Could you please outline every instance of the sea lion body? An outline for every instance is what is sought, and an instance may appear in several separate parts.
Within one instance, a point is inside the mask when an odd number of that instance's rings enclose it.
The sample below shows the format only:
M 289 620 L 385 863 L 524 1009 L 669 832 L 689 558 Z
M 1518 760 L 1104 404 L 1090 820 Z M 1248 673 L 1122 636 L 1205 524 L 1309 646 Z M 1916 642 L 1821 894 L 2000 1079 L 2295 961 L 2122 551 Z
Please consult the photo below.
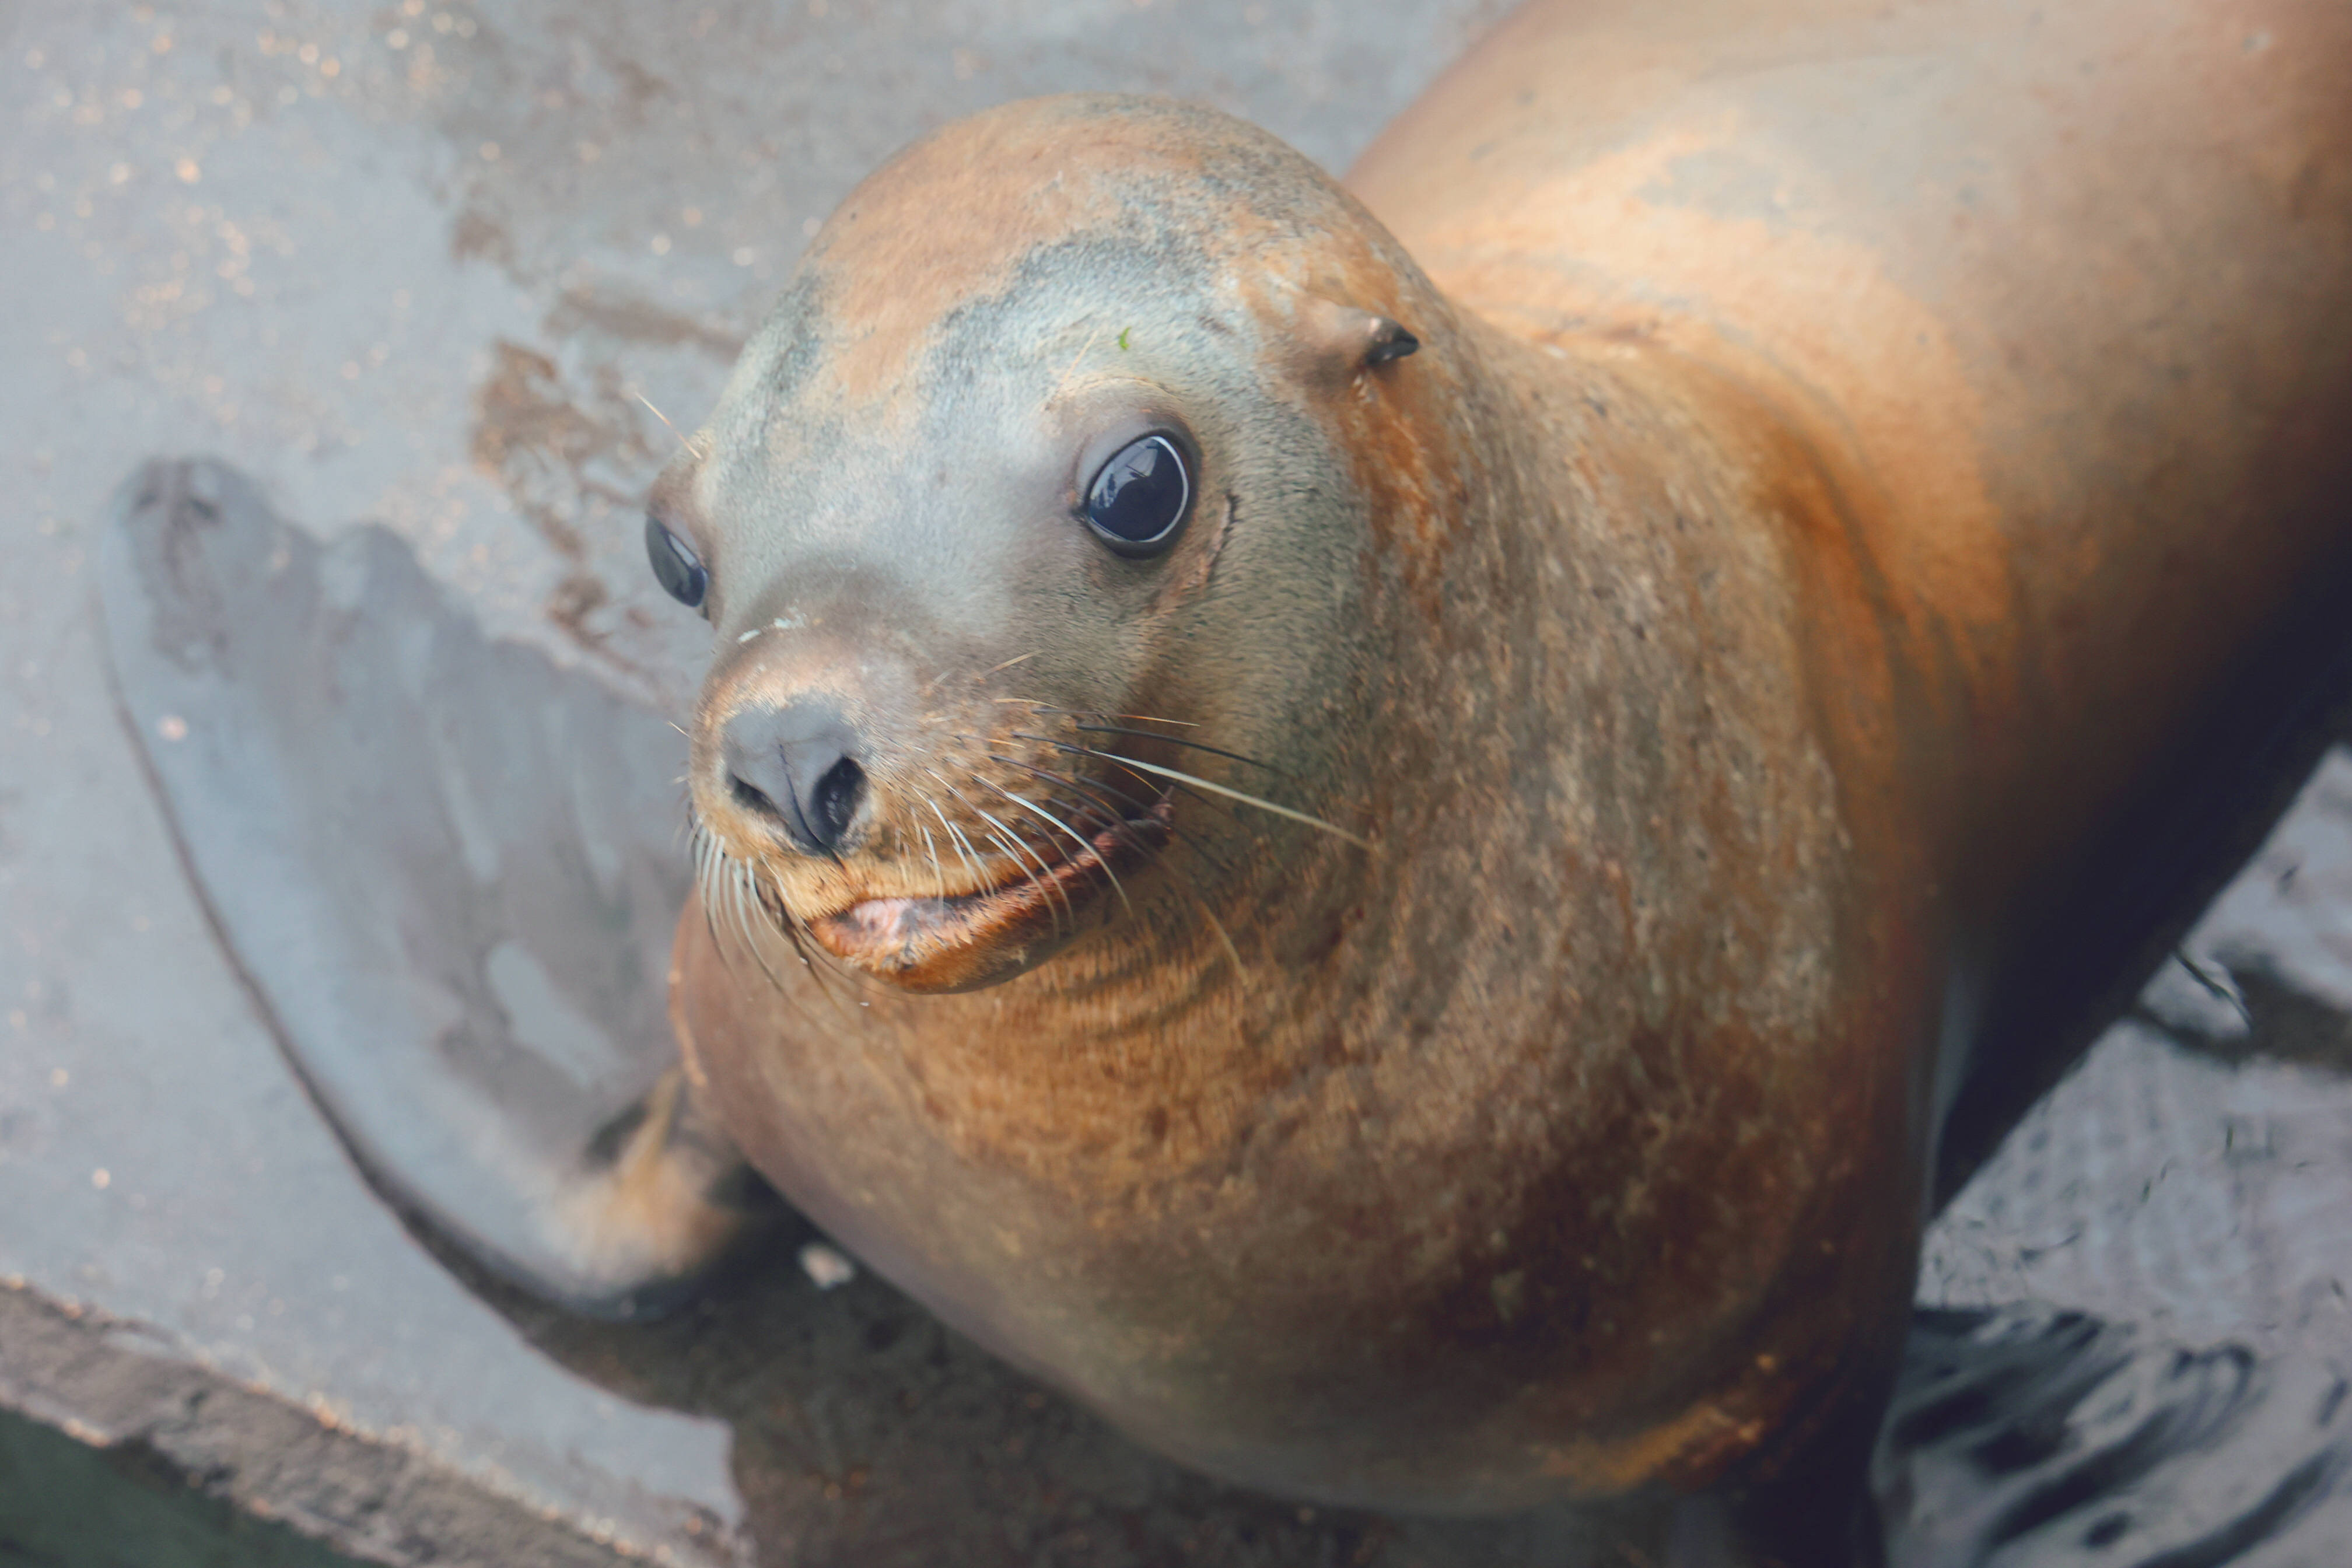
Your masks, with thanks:
M 2352 15 L 2315 4 L 2244 15 L 2105 5 L 2037 22 L 2021 10 L 1528 6 L 1369 152 L 1348 195 L 1272 139 L 1212 112 L 1137 99 L 1040 100 L 946 127 L 893 160 L 835 213 L 653 509 L 718 633 L 690 765 L 704 874 L 678 930 L 671 1011 L 699 1100 L 793 1203 L 954 1324 L 1188 1463 L 1299 1498 L 1470 1513 L 1857 1468 L 1902 1329 L 1945 1117 L 2036 932 L 2102 911 L 2080 850 L 2195 733 L 2273 621 L 2346 577 L 2340 433 L 2352 416 Z M 1088 530 L 1096 476 L 1155 433 L 1181 456 L 1189 510 L 1153 555 L 1123 555 Z

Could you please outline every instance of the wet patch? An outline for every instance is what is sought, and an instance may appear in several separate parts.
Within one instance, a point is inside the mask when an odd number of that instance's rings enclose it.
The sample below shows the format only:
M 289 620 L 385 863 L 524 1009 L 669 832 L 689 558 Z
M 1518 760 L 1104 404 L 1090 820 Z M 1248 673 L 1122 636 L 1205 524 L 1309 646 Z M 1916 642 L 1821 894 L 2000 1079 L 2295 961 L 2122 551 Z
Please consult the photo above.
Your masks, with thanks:
M 1890 1558 L 1898 1564 L 2036 1568 L 2200 1568 L 2326 1561 L 2352 1528 L 2343 1484 L 2352 1470 L 2352 1423 L 2345 1420 L 2346 1373 L 2323 1356 L 2259 1353 L 2245 1344 L 2186 1345 L 2077 1314 L 2023 1307 L 1991 1312 L 1921 1312 L 1906 1347 L 1901 1383 L 1883 1435 L 1875 1480 L 1890 1525 Z

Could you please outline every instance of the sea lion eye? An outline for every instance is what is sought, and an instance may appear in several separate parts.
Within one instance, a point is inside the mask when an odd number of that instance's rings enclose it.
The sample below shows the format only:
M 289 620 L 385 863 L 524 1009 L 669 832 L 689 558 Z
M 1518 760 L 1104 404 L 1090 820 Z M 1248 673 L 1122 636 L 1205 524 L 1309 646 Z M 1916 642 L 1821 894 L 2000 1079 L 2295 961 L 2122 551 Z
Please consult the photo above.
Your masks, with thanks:
M 647 516 L 645 533 L 646 548 L 653 573 L 665 590 L 688 608 L 700 607 L 708 588 L 708 571 L 692 550 L 656 518 Z
M 1114 552 L 1131 558 L 1157 554 L 1173 542 L 1188 514 L 1192 489 L 1184 458 L 1175 444 L 1163 435 L 1151 435 L 1132 442 L 1108 458 L 1089 486 L 1085 510 L 1087 521 L 1098 537 Z

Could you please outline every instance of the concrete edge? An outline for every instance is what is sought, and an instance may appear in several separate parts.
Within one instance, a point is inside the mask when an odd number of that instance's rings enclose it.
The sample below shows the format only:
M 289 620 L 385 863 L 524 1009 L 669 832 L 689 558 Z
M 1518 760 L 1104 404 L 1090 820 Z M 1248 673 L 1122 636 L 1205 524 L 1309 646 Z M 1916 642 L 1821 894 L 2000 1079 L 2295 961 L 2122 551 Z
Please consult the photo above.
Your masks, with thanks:
M 166 1359 L 171 1341 L 146 1325 L 47 1297 L 17 1279 L 0 1279 L 0 1410 L 27 1417 L 93 1449 L 118 1470 L 152 1488 L 184 1487 L 191 1501 L 208 1499 L 243 1518 L 282 1525 L 295 1534 L 363 1563 L 499 1568 L 613 1568 L 628 1563 L 686 1561 L 665 1546 L 651 1552 L 599 1542 L 560 1517 L 499 1494 L 433 1458 L 352 1428 L 323 1408 L 306 1408 L 183 1359 Z M 740 1542 L 713 1538 L 704 1563 L 740 1562 Z

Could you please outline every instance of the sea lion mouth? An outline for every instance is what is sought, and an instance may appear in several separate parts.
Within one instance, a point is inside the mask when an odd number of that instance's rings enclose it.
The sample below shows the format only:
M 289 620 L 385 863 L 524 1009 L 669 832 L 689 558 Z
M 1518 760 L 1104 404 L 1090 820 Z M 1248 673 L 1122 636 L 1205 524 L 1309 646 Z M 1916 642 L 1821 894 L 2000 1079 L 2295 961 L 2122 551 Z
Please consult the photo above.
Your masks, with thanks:
M 1140 815 L 1117 816 L 1095 808 L 1068 818 L 1075 842 L 1025 847 L 1033 856 L 996 884 L 946 897 L 890 896 L 864 899 L 805 922 L 808 933 L 832 955 L 907 989 L 927 991 L 966 989 L 1005 977 L 1079 930 L 1089 910 L 1106 896 L 1127 899 L 1121 879 L 1139 869 L 1165 847 L 1172 828 L 1172 788 L 1162 792 Z

